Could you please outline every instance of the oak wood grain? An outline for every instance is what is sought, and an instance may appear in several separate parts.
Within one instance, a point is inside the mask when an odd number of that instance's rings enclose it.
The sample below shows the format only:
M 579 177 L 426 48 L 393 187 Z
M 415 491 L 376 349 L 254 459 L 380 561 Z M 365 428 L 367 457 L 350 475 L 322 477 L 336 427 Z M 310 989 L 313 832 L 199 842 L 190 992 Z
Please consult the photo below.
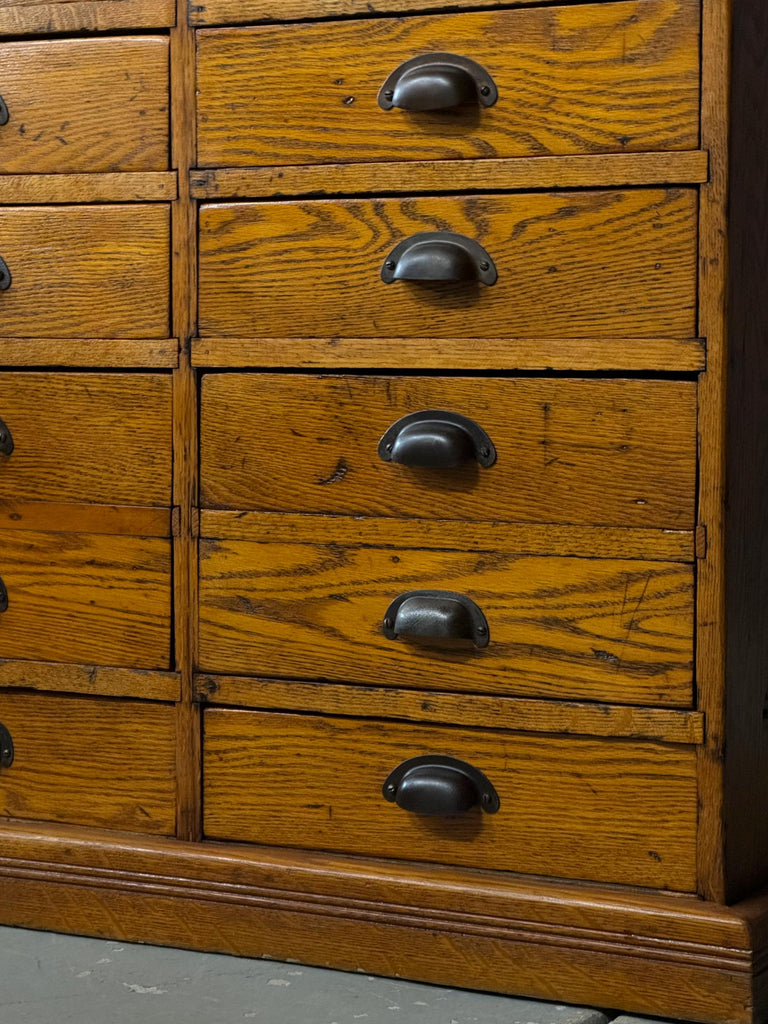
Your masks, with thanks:
M 697 195 L 691 189 L 617 191 L 405 199 L 315 201 L 204 205 L 200 214 L 200 335 L 246 337 L 453 337 L 476 338 L 507 336 L 593 338 L 609 335 L 695 338 Z M 447 229 L 478 241 L 498 266 L 499 280 L 493 288 L 473 282 L 383 284 L 379 273 L 394 246 L 416 233 Z
M 189 0 L 188 9 L 190 23 L 197 26 L 258 21 L 269 21 L 337 17 L 362 14 L 401 12 L 408 13 L 427 11 L 431 9 L 469 8 L 487 6 L 487 0 L 401 0 Z M 515 0 L 516 6 L 540 3 L 540 0 Z
M 13 436 L 14 450 L 10 455 L 0 454 L 0 490 L 3 500 L 170 506 L 171 500 L 172 444 L 172 387 L 170 375 L 142 374 L 48 373 L 0 373 L 0 416 Z
M 169 27 L 175 23 L 175 0 L 0 0 L 0 32 L 10 35 L 41 33 L 92 31 Z
M 384 518 L 326 516 L 272 512 L 268 513 L 199 509 L 198 535 L 210 539 L 232 539 L 295 543 L 311 538 L 316 543 L 354 543 L 405 548 L 473 551 L 504 551 L 510 553 L 685 562 L 692 562 L 695 557 L 692 531 L 594 527 L 474 520 L 470 531 L 463 522 L 441 519 L 398 519 L 395 536 L 389 536 L 393 524 Z
M 567 188 L 608 186 L 689 184 L 706 181 L 708 174 L 708 154 L 703 151 L 521 157 L 511 160 L 486 157 L 476 160 L 409 161 L 405 174 L 402 162 L 378 162 L 374 164 L 347 163 L 269 167 L 195 169 L 191 174 L 191 189 L 194 197 L 200 199 L 256 198 L 260 196 L 325 195 L 359 192 L 399 192 L 454 191 L 458 179 L 466 189 L 498 189 Z
M 695 385 L 689 382 L 610 380 L 495 379 L 265 374 L 214 374 L 203 377 L 201 405 L 201 494 L 203 506 L 295 512 L 476 520 L 490 520 L 689 529 L 694 525 L 696 446 Z M 385 431 L 403 416 L 420 410 L 448 410 L 471 418 L 489 434 L 497 450 L 497 463 L 486 470 L 474 463 L 454 470 L 425 470 L 381 461 L 376 446 Z
M 616 742 L 436 728 L 365 721 L 212 709 L 204 713 L 204 823 L 207 836 L 289 846 L 315 848 L 596 880 L 625 882 L 686 890 L 695 884 L 696 759 L 689 748 L 627 742 Z M 380 790 L 389 773 L 407 758 L 432 753 L 458 757 L 483 771 L 497 789 L 502 805 L 497 815 L 483 814 L 478 807 L 462 816 L 440 819 L 414 816 L 385 801 Z
M 613 338 L 582 339 L 560 338 L 524 339 L 511 337 L 483 339 L 479 346 L 476 339 L 454 338 L 246 338 L 213 337 L 192 339 L 192 365 L 199 367 L 241 367 L 323 369 L 375 369 L 404 367 L 409 369 L 554 370 L 597 371 L 601 370 L 693 372 L 706 367 L 706 342 L 696 338 Z
M 160 36 L 0 42 L 0 81 L 10 120 L 0 129 L 0 173 L 47 173 L 123 171 L 160 171 L 168 169 L 168 102 L 169 60 L 167 39 Z
M 15 757 L 11 768 L 0 770 L 0 814 L 16 818 L 61 821 L 164 835 L 174 831 L 174 709 L 168 705 L 10 693 L 0 691 L 0 720 L 12 735 Z
M 0 254 L 8 265 L 13 279 L 9 289 L 0 294 L 0 314 L 3 334 L 13 338 L 167 338 L 169 334 L 169 211 L 167 205 L 106 206 L 8 207 L 0 209 Z
M 546 557 L 487 552 L 429 551 L 353 543 L 315 543 L 309 535 L 302 544 L 200 541 L 200 666 L 204 671 L 407 687 L 427 689 L 689 707 L 692 701 L 693 612 L 693 575 L 691 566 L 662 563 Z M 488 622 L 491 643 L 485 648 L 386 639 L 381 626 L 390 603 L 401 594 L 416 590 L 442 590 L 466 594 L 483 610 Z
M 57 338 L 2 338 L 0 345 L 0 364 L 6 367 L 85 368 L 134 369 L 174 369 L 179 363 L 179 343 L 177 339 L 79 339 Z
M 46 531 L 60 533 L 84 533 L 149 537 L 170 537 L 174 534 L 173 525 L 173 510 L 169 508 L 105 505 L 62 502 L 36 501 L 25 502 L 0 498 L 0 526 L 4 530 Z
M 170 702 L 178 701 L 180 694 L 180 680 L 177 673 L 146 670 L 135 670 L 102 666 L 14 660 L 0 660 L 0 687 L 49 692 L 55 692 L 96 696 L 130 698 Z
M 169 539 L 18 531 L 5 531 L 0 552 L 0 573 L 8 592 L 8 609 L 0 615 L 0 658 L 104 664 L 125 667 L 170 669 L 171 555 Z
M 704 719 L 700 713 L 665 709 L 524 699 L 515 699 L 435 692 L 428 695 L 403 689 L 354 686 L 325 682 L 306 682 L 223 675 L 198 675 L 194 678 L 196 699 L 205 704 L 230 705 L 268 710 L 311 712 L 333 715 L 349 715 L 536 732 L 659 740 L 670 743 L 697 744 L 704 740 Z
M 133 173 L 5 174 L 0 177 L 0 202 L 10 205 L 54 203 L 100 203 L 138 201 L 150 202 L 176 199 L 178 188 L 176 171 L 154 171 Z
M 203 167 L 455 159 L 697 148 L 698 142 L 698 3 L 694 0 L 634 0 L 629 3 L 584 4 L 529 10 L 499 9 L 481 12 L 404 18 L 201 31 L 198 35 L 198 164 Z M 489 109 L 473 103 L 438 112 L 383 111 L 376 102 L 379 89 L 396 67 L 417 54 L 455 52 L 479 62 L 499 87 L 499 101 Z

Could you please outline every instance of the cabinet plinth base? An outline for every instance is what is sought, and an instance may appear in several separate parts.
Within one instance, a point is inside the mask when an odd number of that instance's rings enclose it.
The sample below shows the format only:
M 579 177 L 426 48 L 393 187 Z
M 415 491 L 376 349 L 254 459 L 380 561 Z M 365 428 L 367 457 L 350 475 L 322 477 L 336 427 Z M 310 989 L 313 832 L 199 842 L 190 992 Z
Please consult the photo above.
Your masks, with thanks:
M 0 923 L 255 957 L 267 957 L 441 984 L 707 1022 L 762 1022 L 768 1019 L 768 896 L 758 896 L 729 908 L 690 897 L 443 868 L 224 844 L 190 844 L 59 826 L 10 823 L 3 827 L 0 861 Z

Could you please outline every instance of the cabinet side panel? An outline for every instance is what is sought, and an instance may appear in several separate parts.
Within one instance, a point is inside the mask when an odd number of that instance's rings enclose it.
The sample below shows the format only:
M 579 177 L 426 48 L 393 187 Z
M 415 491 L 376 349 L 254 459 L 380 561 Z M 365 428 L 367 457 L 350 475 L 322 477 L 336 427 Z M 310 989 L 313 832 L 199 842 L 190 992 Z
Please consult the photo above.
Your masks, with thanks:
M 763 0 L 741 0 L 733 5 L 733 30 L 730 177 L 730 309 L 729 318 L 726 539 L 727 711 L 725 779 L 726 868 L 728 895 L 733 900 L 764 883 L 768 875 L 768 510 L 768 311 L 765 282 L 768 277 L 768 9 Z

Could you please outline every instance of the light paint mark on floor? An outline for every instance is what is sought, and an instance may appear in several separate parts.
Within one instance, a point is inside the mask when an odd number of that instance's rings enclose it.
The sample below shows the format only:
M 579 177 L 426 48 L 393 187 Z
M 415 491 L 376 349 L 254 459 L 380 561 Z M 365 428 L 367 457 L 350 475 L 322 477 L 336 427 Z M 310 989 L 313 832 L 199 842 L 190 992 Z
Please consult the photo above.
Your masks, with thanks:
M 147 987 L 137 984 L 131 984 L 123 982 L 123 986 L 136 994 L 141 994 L 162 995 L 167 994 L 168 990 L 164 990 L 156 986 L 151 986 Z

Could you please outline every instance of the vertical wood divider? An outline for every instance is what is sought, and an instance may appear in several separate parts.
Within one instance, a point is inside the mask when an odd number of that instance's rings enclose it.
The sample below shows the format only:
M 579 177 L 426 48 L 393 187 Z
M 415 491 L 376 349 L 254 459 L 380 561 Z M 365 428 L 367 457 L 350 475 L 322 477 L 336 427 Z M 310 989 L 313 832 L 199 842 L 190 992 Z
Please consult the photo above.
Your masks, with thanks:
M 699 706 L 706 716 L 706 743 L 698 748 L 699 782 L 698 866 L 699 892 L 704 898 L 722 902 L 727 897 L 724 864 L 724 796 L 725 686 L 725 489 L 728 247 L 727 242 L 727 204 L 729 181 L 728 121 L 731 36 L 731 0 L 704 0 L 702 11 L 702 54 L 703 58 L 701 144 L 710 153 L 710 178 L 700 192 L 699 335 L 707 339 L 707 370 L 699 377 L 699 522 L 707 528 L 707 557 L 698 561 L 697 640 L 696 672 Z
M 197 405 L 195 373 L 190 363 L 190 340 L 196 329 L 197 287 L 196 204 L 189 193 L 189 172 L 195 161 L 195 33 L 188 24 L 186 0 L 177 0 L 177 24 L 171 31 L 171 161 L 179 176 L 179 198 L 172 208 L 172 272 L 174 332 L 181 342 L 179 367 L 174 373 L 174 502 L 180 509 L 180 534 L 174 546 L 176 662 L 182 677 L 182 699 L 177 708 L 177 838 L 190 841 L 200 840 L 202 832 L 201 784 L 201 733 L 200 710 L 193 697 L 193 672 L 197 625 L 197 543 L 193 528 L 193 510 L 197 503 Z

